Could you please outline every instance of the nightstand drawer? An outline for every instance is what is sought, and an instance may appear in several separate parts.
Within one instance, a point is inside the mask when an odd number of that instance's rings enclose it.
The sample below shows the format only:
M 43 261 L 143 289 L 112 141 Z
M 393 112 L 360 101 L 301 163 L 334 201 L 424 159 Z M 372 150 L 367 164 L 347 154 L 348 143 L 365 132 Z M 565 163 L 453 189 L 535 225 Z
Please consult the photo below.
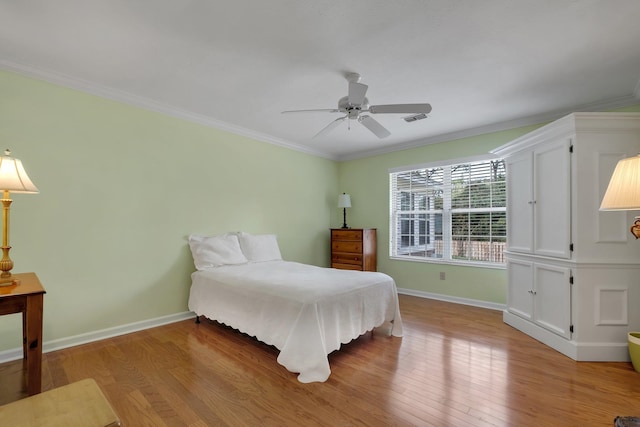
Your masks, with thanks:
M 332 263 L 345 264 L 354 264 L 361 265 L 363 259 L 361 254 L 336 253 L 334 252 L 331 259 Z
M 362 252 L 362 242 L 358 241 L 336 241 L 332 242 L 332 252 L 343 252 L 361 254 Z
M 361 266 L 360 265 L 348 264 L 332 263 L 331 267 L 334 268 L 346 270 L 356 270 L 361 271 L 363 270 Z
M 362 230 L 353 230 L 347 229 L 345 230 L 332 230 L 332 238 L 334 241 L 337 240 L 344 241 L 342 240 L 361 241 L 362 239 Z

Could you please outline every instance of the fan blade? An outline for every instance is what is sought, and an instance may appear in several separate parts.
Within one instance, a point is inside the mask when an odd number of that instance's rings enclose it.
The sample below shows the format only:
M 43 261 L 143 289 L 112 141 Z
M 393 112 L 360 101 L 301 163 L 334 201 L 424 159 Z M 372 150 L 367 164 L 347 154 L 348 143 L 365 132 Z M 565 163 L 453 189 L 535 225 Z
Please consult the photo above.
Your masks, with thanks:
M 365 99 L 365 95 L 367 91 L 368 87 L 367 85 L 355 82 L 349 82 L 348 100 L 349 104 L 354 105 L 362 105 Z
M 308 109 L 304 110 L 292 110 L 282 111 L 281 114 L 290 113 L 295 113 L 314 112 L 331 112 L 329 113 L 339 112 L 339 110 L 337 109 Z
M 431 105 L 427 103 L 428 104 L 398 104 L 380 105 L 370 106 L 368 111 L 373 114 L 384 113 L 391 113 L 410 114 L 414 113 L 416 114 L 421 113 L 428 114 L 432 109 Z
M 323 136 L 329 133 L 334 129 L 342 122 L 348 117 L 346 116 L 339 118 L 331 122 L 326 126 L 322 129 L 313 137 L 314 139 L 318 137 Z
M 390 132 L 377 121 L 368 115 L 365 115 L 358 118 L 359 122 L 373 133 L 379 138 L 384 138 L 390 136 Z

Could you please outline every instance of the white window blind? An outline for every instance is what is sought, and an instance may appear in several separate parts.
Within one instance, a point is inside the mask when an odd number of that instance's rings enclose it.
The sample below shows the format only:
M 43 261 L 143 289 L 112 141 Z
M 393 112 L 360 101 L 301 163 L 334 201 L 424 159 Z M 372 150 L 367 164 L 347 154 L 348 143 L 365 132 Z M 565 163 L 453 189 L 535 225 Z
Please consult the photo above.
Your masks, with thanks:
M 506 238 L 506 181 L 504 160 L 500 159 L 480 161 L 420 168 L 390 173 L 390 233 L 391 239 L 390 256 L 417 260 L 435 260 L 459 263 L 504 264 L 504 253 Z

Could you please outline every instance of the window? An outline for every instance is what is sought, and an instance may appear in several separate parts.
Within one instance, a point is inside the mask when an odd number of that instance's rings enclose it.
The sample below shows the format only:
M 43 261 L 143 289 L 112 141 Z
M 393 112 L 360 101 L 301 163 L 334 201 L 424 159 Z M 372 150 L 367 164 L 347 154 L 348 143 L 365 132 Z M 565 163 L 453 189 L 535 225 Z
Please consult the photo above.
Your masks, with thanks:
M 505 265 L 504 253 L 506 240 L 506 182 L 505 165 L 503 159 L 491 159 L 462 162 L 453 164 L 408 168 L 390 172 L 390 256 L 395 258 L 480 265 Z

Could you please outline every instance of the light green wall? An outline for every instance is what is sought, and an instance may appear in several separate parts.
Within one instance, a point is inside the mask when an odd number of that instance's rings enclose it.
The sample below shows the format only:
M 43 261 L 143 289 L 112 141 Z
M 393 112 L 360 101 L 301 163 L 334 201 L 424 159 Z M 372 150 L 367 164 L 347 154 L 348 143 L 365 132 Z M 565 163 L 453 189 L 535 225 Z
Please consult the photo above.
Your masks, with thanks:
M 329 259 L 327 230 L 336 209 L 338 166 L 335 162 L 75 91 L 10 73 L 0 71 L 0 140 L 23 164 L 41 193 L 37 195 L 14 194 L 11 212 L 11 257 L 15 262 L 14 272 L 36 271 L 46 289 L 44 342 L 186 311 L 193 264 L 185 237 L 194 232 L 215 234 L 237 229 L 254 233 L 277 233 L 284 259 L 328 267 Z M 0 351 L 20 346 L 20 317 L 16 315 L 0 317 Z
M 15 263 L 14 272 L 35 271 L 45 286 L 45 342 L 186 311 L 192 261 L 185 237 L 194 232 L 213 234 L 236 229 L 256 233 L 277 233 L 284 259 L 328 267 L 328 226 L 341 227 L 342 213 L 336 206 L 338 192 L 350 192 L 354 207 L 348 210 L 348 224 L 353 227 L 374 227 L 378 229 L 378 269 L 391 275 L 402 288 L 499 303 L 505 303 L 505 270 L 464 267 L 389 260 L 388 255 L 388 169 L 399 166 L 482 154 L 535 128 L 529 127 L 448 142 L 342 163 L 327 160 L 10 73 L 0 71 L 0 140 L 22 161 L 41 192 L 37 195 L 14 194 L 11 212 L 11 257 Z M 20 347 L 20 317 L 14 315 L 0 317 L 0 351 Z M 440 271 L 447 273 L 444 282 L 438 279 Z M 639 105 L 621 111 L 640 111 Z
M 339 166 L 339 191 L 351 194 L 352 208 L 348 210 L 348 225 L 355 228 L 362 227 L 377 228 L 378 242 L 378 269 L 394 278 L 398 287 L 412 290 L 501 304 L 506 303 L 506 274 L 504 269 L 496 269 L 453 266 L 455 265 L 392 260 L 389 257 L 389 168 L 486 154 L 491 150 L 541 126 L 537 125 L 514 129 L 414 148 L 357 160 L 342 162 Z M 640 105 L 615 111 L 640 111 Z M 341 218 L 333 217 L 333 226 L 342 226 Z M 445 280 L 439 280 L 440 272 L 445 272 Z
M 383 155 L 340 163 L 339 169 L 339 191 L 351 193 L 353 208 L 349 210 L 350 226 L 357 227 L 363 226 L 377 228 L 378 242 L 378 269 L 394 278 L 398 287 L 414 290 L 451 296 L 498 303 L 506 303 L 506 282 L 504 270 L 494 269 L 452 266 L 453 265 L 391 260 L 389 256 L 389 168 L 435 161 L 487 154 L 490 149 L 505 143 L 535 128 L 535 126 L 503 132 L 414 148 Z M 445 280 L 439 280 L 440 272 L 445 272 Z

